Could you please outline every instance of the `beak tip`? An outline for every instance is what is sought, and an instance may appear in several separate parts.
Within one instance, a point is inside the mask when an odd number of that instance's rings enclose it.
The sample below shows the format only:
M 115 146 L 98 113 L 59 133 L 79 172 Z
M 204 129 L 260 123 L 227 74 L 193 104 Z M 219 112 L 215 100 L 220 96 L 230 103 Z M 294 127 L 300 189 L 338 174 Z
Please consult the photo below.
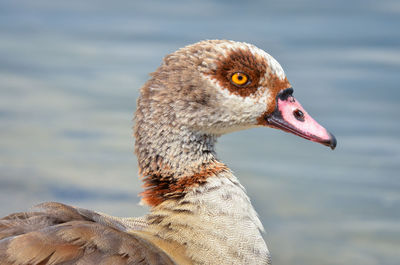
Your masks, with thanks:
M 333 150 L 335 149 L 337 145 L 337 141 L 334 135 L 330 133 L 329 133 L 331 137 L 330 138 L 329 147 Z

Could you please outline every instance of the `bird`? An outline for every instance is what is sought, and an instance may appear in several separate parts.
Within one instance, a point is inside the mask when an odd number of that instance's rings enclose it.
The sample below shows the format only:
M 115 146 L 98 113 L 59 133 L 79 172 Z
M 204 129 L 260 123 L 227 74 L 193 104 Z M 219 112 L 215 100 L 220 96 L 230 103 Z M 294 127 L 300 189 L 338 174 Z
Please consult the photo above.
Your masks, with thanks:
M 334 136 L 312 118 L 293 95 L 294 91 L 281 66 L 270 54 L 252 44 L 227 40 L 205 40 L 181 48 L 165 57 L 160 65 L 141 88 L 134 120 L 135 153 L 138 160 L 139 176 L 143 181 L 144 191 L 140 194 L 142 203 L 149 206 L 149 213 L 141 217 L 114 217 L 103 213 L 55 202 L 42 203 L 26 212 L 14 213 L 0 219 L 0 265 L 122 264 L 271 264 L 271 256 L 263 237 L 264 228 L 244 188 L 229 167 L 218 158 L 215 149 L 217 139 L 227 133 L 258 127 L 275 128 L 327 146 L 334 150 L 337 142 Z

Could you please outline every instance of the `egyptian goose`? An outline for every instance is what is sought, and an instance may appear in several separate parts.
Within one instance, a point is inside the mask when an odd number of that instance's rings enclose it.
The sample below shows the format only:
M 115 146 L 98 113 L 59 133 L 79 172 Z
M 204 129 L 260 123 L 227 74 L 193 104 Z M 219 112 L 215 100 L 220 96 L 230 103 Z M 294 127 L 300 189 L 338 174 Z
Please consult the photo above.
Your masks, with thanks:
M 144 85 L 137 103 L 134 133 L 136 140 L 135 151 L 138 157 L 139 173 L 143 180 L 145 189 L 141 194 L 143 202 L 151 207 L 149 215 L 138 218 L 120 218 L 84 209 L 51 202 L 38 205 L 33 211 L 12 214 L 0 220 L 0 264 L 25 264 L 207 264 L 270 264 L 270 255 L 262 236 L 263 227 L 244 189 L 228 167 L 217 158 L 214 147 L 218 136 L 234 131 L 262 126 L 280 129 L 310 140 L 335 148 L 336 142 L 334 136 L 313 120 L 292 95 L 293 90 L 278 62 L 264 51 L 250 44 L 223 40 L 207 40 L 182 48 L 166 57 L 161 65 Z

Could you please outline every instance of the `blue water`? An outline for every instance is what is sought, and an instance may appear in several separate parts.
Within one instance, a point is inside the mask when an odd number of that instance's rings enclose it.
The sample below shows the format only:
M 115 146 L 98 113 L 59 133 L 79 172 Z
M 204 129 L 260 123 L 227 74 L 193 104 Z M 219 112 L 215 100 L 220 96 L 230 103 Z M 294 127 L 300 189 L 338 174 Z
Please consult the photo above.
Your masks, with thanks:
M 221 138 L 218 145 L 219 156 L 231 167 L 247 189 L 267 231 L 265 238 L 272 254 L 273 264 L 326 265 L 334 264 L 397 265 L 400 261 L 400 104 L 400 2 L 387 0 L 323 1 L 312 0 L 290 1 L 104 1 L 0 0 L 0 215 L 22 210 L 42 201 L 56 200 L 121 216 L 143 215 L 147 210 L 137 205 L 141 188 L 137 175 L 136 159 L 133 154 L 132 119 L 139 88 L 160 63 L 163 56 L 183 46 L 204 39 L 230 39 L 252 43 L 272 54 L 282 65 L 295 90 L 295 96 L 313 117 L 336 135 L 339 147 L 333 152 L 327 148 L 275 130 L 261 128 L 230 134 Z

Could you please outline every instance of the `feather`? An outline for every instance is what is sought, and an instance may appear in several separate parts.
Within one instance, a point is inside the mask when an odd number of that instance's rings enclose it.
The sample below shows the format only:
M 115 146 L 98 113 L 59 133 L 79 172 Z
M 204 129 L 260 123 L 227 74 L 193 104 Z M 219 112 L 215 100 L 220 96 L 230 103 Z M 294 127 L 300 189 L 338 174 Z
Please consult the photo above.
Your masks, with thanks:
M 162 264 L 176 264 L 173 260 L 160 248 L 146 237 L 141 237 L 139 233 L 128 233 L 125 226 L 114 217 L 109 219 L 98 213 L 57 203 L 47 203 L 36 206 L 37 211 L 17 213 L 0 219 L 0 264 L 28 265 L 85 264 Z M 93 219 L 102 220 L 98 223 Z

